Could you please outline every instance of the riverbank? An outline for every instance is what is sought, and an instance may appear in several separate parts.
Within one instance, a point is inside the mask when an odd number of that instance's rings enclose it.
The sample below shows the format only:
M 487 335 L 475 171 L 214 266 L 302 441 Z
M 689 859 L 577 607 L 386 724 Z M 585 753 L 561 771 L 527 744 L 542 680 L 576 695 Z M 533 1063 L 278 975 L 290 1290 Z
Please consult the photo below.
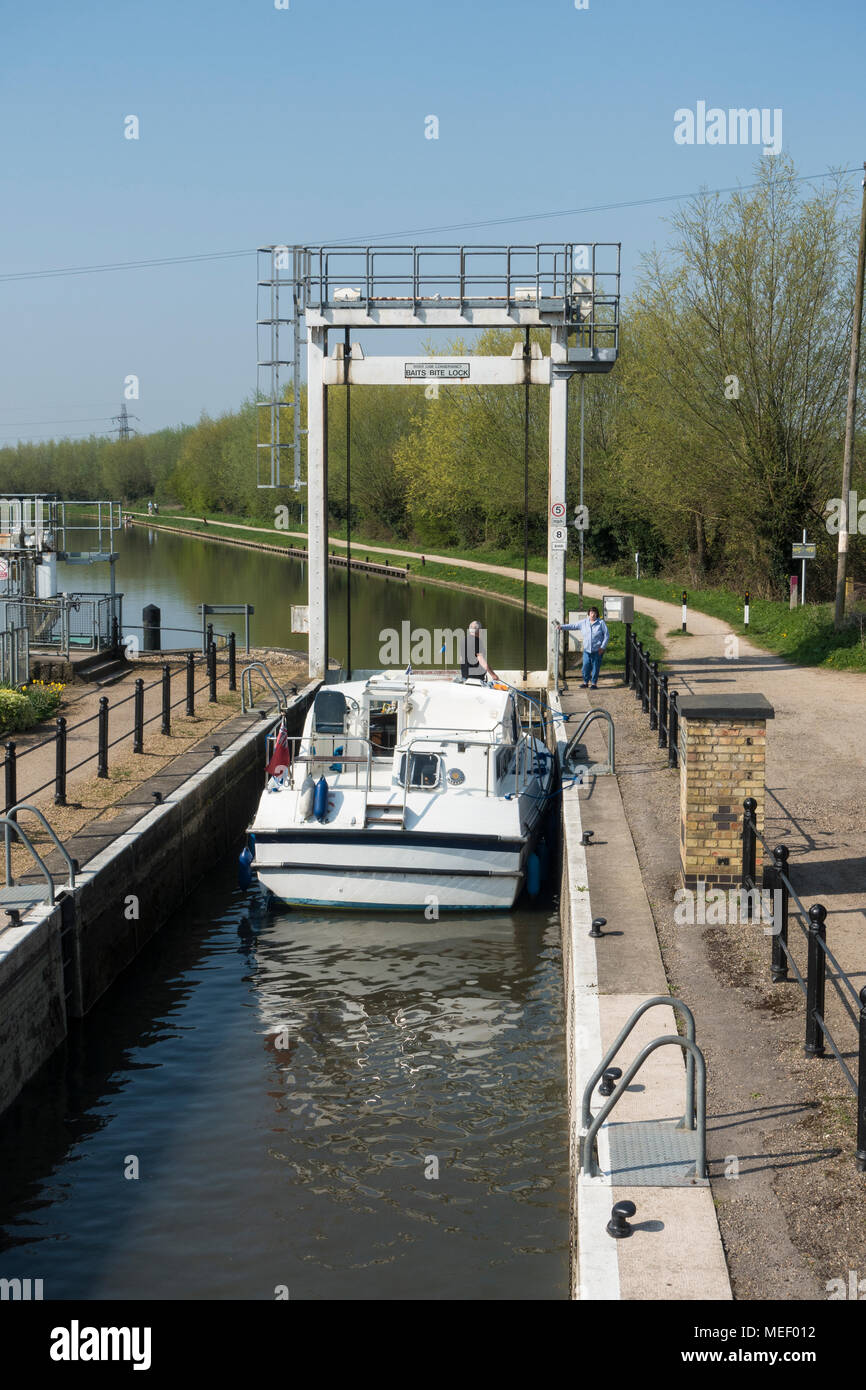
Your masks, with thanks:
M 465 559 L 407 550 L 352 540 L 353 564 L 372 554 L 409 561 L 408 571 L 394 566 L 395 577 L 406 578 L 410 584 L 430 585 L 489 597 L 516 607 L 523 606 L 523 570 Z M 207 541 L 291 556 L 294 541 L 305 536 L 304 532 L 282 531 L 235 522 L 214 522 L 188 517 L 171 518 L 160 514 L 157 520 L 134 512 L 137 523 L 151 529 L 167 531 Z M 537 616 L 546 617 L 547 586 L 546 573 L 530 571 L 527 588 L 527 610 Z M 653 659 L 660 658 L 664 651 L 657 638 L 655 621 L 642 614 L 636 614 L 633 630 Z M 607 667 L 624 662 L 624 629 L 617 624 L 612 626 Z M 346 549 L 346 540 L 329 536 L 329 547 Z M 249 532 L 270 537 L 268 542 L 232 533 Z M 578 583 L 571 579 L 567 585 L 569 593 L 578 593 Z M 585 585 L 585 592 L 590 596 L 591 588 Z M 471 580 L 467 582 L 466 573 L 471 572 Z
M 749 627 L 744 624 L 744 594 L 725 589 L 688 589 L 688 608 L 724 620 L 735 635 L 748 638 L 755 646 L 802 666 L 819 666 L 837 670 L 866 671 L 866 612 L 860 602 L 844 632 L 834 632 L 832 603 L 810 603 L 792 610 L 787 602 L 750 598 Z M 427 569 L 446 579 L 458 569 L 474 569 L 479 590 L 497 592 L 497 584 L 510 576 L 519 582 L 522 594 L 522 557 L 513 552 L 456 550 L 447 555 L 431 554 L 352 537 L 352 548 L 420 562 L 423 554 Z M 589 566 L 585 570 L 584 592 L 593 598 L 606 591 L 621 592 L 680 605 L 684 586 L 671 580 L 635 577 L 616 573 L 612 567 Z M 270 547 L 278 549 L 307 533 L 254 525 L 236 518 L 208 519 L 160 514 L 158 522 L 172 527 L 181 523 L 201 532 L 217 527 L 227 532 L 250 531 L 271 537 Z M 546 556 L 529 556 L 531 601 L 546 607 Z M 567 564 L 568 592 L 577 592 L 578 564 L 572 559 Z M 337 531 L 329 537 L 329 546 L 346 548 L 346 539 Z M 636 629 L 636 636 L 647 645 L 643 634 Z M 662 653 L 651 649 L 653 659 Z

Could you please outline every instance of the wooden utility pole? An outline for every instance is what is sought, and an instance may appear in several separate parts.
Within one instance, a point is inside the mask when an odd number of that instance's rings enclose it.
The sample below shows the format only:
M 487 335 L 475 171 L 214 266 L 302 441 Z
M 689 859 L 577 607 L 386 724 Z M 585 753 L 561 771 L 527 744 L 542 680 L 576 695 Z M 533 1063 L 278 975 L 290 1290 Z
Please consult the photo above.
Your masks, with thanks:
M 837 630 L 841 628 L 845 613 L 845 590 L 849 532 L 852 522 L 848 511 L 853 455 L 860 341 L 864 285 L 864 266 L 866 262 L 866 161 L 864 171 L 854 309 L 852 329 L 844 451 L 840 519 L 838 546 L 834 625 Z M 857 520 L 854 516 L 853 521 L 856 530 Z

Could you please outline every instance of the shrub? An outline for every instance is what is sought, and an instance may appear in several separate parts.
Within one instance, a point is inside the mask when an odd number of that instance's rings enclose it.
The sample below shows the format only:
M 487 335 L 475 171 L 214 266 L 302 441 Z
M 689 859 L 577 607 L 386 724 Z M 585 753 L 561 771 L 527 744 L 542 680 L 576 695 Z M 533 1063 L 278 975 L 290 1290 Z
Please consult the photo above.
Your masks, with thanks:
M 30 702 L 24 693 L 6 687 L 0 687 L 0 734 L 20 730 L 27 727 L 33 722 L 32 709 Z
M 47 684 L 41 681 L 35 681 L 16 690 L 9 687 L 0 687 L 0 736 L 10 732 L 24 730 L 49 718 L 58 708 L 62 700 L 63 685 L 55 682 Z

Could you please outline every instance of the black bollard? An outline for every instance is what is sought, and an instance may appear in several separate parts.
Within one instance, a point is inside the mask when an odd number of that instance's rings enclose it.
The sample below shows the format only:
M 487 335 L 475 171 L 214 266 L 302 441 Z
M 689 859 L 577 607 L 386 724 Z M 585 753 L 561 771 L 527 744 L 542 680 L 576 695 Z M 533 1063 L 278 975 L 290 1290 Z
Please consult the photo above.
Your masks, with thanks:
M 629 1224 L 628 1219 L 636 1214 L 636 1205 L 630 1201 L 622 1201 L 617 1203 L 612 1207 L 611 1218 L 606 1227 L 607 1233 L 615 1239 L 627 1238 L 633 1233 L 633 1229 Z
M 55 790 L 54 804 L 60 806 L 66 806 L 66 760 L 67 722 L 64 716 L 59 716 L 56 720 Z
M 99 701 L 97 726 L 98 730 L 97 778 L 108 778 L 108 722 L 109 704 L 107 696 L 102 696 Z
M 148 605 L 143 608 L 142 613 L 143 641 L 142 646 L 144 651 L 153 652 L 161 650 L 161 609 L 155 605 Z
M 602 1080 L 598 1088 L 599 1094 L 605 1097 L 611 1096 L 614 1090 L 615 1082 L 621 1078 L 622 1074 L 622 1069 L 615 1067 L 611 1067 L 604 1071 Z

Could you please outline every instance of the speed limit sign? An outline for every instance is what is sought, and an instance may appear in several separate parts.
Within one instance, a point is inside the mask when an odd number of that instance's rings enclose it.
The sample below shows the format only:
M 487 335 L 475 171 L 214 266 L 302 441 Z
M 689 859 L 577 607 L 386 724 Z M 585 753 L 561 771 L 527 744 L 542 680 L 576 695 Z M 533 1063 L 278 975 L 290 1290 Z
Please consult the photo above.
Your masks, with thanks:
M 562 521 L 566 515 L 566 504 L 563 502 L 552 502 L 550 508 L 550 516 L 553 521 Z

